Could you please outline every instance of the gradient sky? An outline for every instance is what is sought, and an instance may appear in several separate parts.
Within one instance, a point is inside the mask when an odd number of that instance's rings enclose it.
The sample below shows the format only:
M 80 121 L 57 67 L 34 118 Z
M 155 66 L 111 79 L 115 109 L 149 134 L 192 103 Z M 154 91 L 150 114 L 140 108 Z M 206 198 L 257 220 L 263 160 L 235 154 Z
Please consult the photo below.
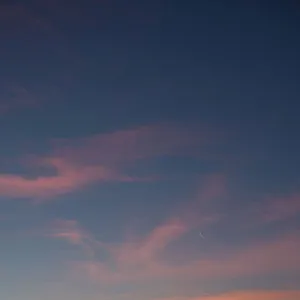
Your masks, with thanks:
M 0 72 L 0 299 L 12 300 L 300 300 L 300 139 L 299 105 L 300 93 L 300 42 L 299 33 L 300 7 L 297 1 L 262 1 L 88 0 L 82 1 L 44 0 L 10 1 L 0 4 L 1 67 Z

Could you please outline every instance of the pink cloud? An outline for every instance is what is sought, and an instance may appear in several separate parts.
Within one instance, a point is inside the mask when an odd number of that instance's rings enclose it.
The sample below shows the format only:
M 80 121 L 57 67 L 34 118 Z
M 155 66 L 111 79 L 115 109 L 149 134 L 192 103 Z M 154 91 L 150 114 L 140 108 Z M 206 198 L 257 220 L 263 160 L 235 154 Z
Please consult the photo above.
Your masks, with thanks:
M 265 206 L 263 210 L 263 213 L 262 218 L 264 222 L 269 223 L 287 220 L 287 219 L 295 217 L 300 214 L 300 195 L 298 194 L 292 194 L 292 195 L 285 197 L 270 198 L 265 204 Z
M 198 193 L 196 205 L 188 206 L 188 209 L 178 213 L 176 217 L 170 218 L 143 236 L 126 238 L 123 242 L 111 244 L 98 241 L 90 234 L 81 231 L 78 223 L 66 223 L 51 237 L 64 239 L 72 244 L 91 248 L 94 254 L 99 250 L 107 252 L 106 260 L 89 259 L 74 263 L 75 273 L 79 274 L 94 281 L 109 284 L 117 284 L 127 282 L 134 282 L 165 279 L 165 280 L 197 278 L 205 280 L 215 280 L 227 278 L 251 278 L 258 275 L 265 276 L 278 272 L 282 274 L 300 271 L 300 256 L 298 255 L 300 247 L 300 237 L 299 232 L 275 237 L 262 241 L 257 241 L 241 246 L 218 249 L 213 249 L 209 255 L 202 253 L 200 248 L 197 257 L 191 258 L 187 257 L 184 261 L 179 263 L 169 255 L 173 248 L 188 233 L 197 228 L 204 229 L 219 220 L 216 213 L 206 209 L 206 204 L 227 194 L 224 175 L 209 176 L 203 180 L 204 184 Z M 193 245 L 186 244 L 185 250 Z
M 226 176 L 222 173 L 213 173 L 212 175 L 208 176 L 206 176 L 201 184 L 201 187 L 197 196 L 198 196 L 198 200 L 203 203 L 206 203 L 214 200 L 223 196 L 227 194 Z
M 235 291 L 227 293 L 216 295 L 207 296 L 191 297 L 174 297 L 158 299 L 156 300 L 296 300 L 300 299 L 300 290 L 273 290 L 275 291 L 267 290 L 250 290 L 248 291 Z
M 83 244 L 86 239 L 89 239 L 89 234 L 84 231 L 75 220 L 57 220 L 52 224 L 51 233 L 48 235 L 51 237 L 65 240 L 71 243 L 72 244 L 79 245 Z
M 64 220 L 60 219 L 53 222 L 47 230 L 45 236 L 65 241 L 82 249 L 85 254 L 92 258 L 94 257 L 96 249 L 103 245 L 95 239 L 89 232 L 82 228 L 78 222 L 74 220 Z
M 67 193 L 84 186 L 91 182 L 113 180 L 127 181 L 131 179 L 125 176 L 121 176 L 112 171 L 100 166 L 94 166 L 74 165 L 60 158 L 47 158 L 42 160 L 38 163 L 54 168 L 57 173 L 53 176 L 39 176 L 35 178 L 28 178 L 18 175 L 14 175 L 0 174 L 0 195 L 5 197 L 36 198 L 42 198 L 54 196 Z
M 152 268 L 155 264 L 160 264 L 160 261 L 168 246 L 172 245 L 172 243 L 179 240 L 187 233 L 194 229 L 199 228 L 204 229 L 219 221 L 220 215 L 214 211 L 208 211 L 205 206 L 207 202 L 214 201 L 215 197 L 225 196 L 226 192 L 224 176 L 220 174 L 210 175 L 203 179 L 203 184 L 201 187 L 201 200 L 198 199 L 199 194 L 196 195 L 196 199 L 177 212 L 175 216 L 168 219 L 142 238 L 134 239 L 130 237 L 121 245 L 111 248 L 111 254 L 116 262 L 125 265 L 136 264 L 147 265 Z
M 215 131 L 207 128 L 201 128 L 193 126 L 179 126 L 169 123 L 159 124 L 147 126 L 142 126 L 137 128 L 112 132 L 113 133 L 100 134 L 85 138 L 70 140 L 59 139 L 54 141 L 56 148 L 56 153 L 60 156 L 76 161 L 83 161 L 91 163 L 115 165 L 122 165 L 134 162 L 138 160 L 153 157 L 173 154 L 190 155 L 188 154 L 200 155 L 204 154 L 206 147 L 220 141 L 221 135 Z
M 244 207 L 244 210 L 241 210 L 239 216 L 240 228 L 253 231 L 262 228 L 270 227 L 278 223 L 285 222 L 296 219 L 300 214 L 300 198 L 299 193 L 293 193 L 283 196 L 278 196 L 276 195 L 265 197 L 256 202 L 251 204 L 247 207 Z
M 185 234 L 198 227 L 204 229 L 219 220 L 219 216 L 215 213 L 206 211 L 205 206 L 207 203 L 226 194 L 225 181 L 225 177 L 221 173 L 204 178 L 199 192 L 196 196 L 196 200 L 191 206 L 189 205 L 182 211 L 178 212 L 177 217 L 171 217 L 145 235 L 140 237 L 134 237 L 130 236 L 122 242 L 118 244 L 105 244 L 96 240 L 89 234 L 89 239 L 92 243 L 93 251 L 96 252 L 100 249 L 107 252 L 109 259 L 105 261 L 89 260 L 75 263 L 74 266 L 93 280 L 109 283 L 114 283 L 126 281 L 136 281 L 154 278 L 171 278 L 183 276 L 184 277 L 194 274 L 198 274 L 198 270 L 204 267 L 206 262 L 200 262 L 204 265 L 199 266 L 199 262 L 188 263 L 184 265 L 178 266 L 171 265 L 165 262 L 164 258 L 170 246 L 172 247 L 173 243 L 179 241 Z M 79 227 L 77 222 L 63 224 L 66 226 L 60 226 L 60 231 L 51 237 L 56 238 L 62 238 L 71 243 L 87 246 L 92 244 L 84 238 L 87 234 L 78 229 Z
M 204 227 L 215 223 L 221 220 L 223 216 L 219 212 L 218 207 L 224 200 L 228 196 L 227 183 L 227 179 L 225 174 L 221 173 L 213 173 L 202 177 L 200 181 L 196 187 L 196 193 L 193 200 L 186 203 L 178 209 L 176 215 L 179 215 L 181 219 L 185 220 L 189 224 L 193 224 L 193 227 L 199 226 Z
M 210 257 L 199 258 L 191 261 L 189 260 L 182 264 L 166 262 L 159 254 L 166 250 L 166 246 L 176 239 L 180 239 L 185 229 L 179 229 L 181 226 L 171 229 L 173 225 L 170 224 L 170 228 L 166 225 L 153 230 L 150 236 L 155 236 L 156 232 L 165 231 L 170 233 L 161 241 L 154 243 L 159 251 L 144 249 L 143 247 L 149 240 L 153 243 L 152 239 L 147 238 L 141 242 L 136 244 L 124 243 L 114 247 L 109 252 L 111 257 L 110 261 L 89 261 L 77 262 L 74 267 L 91 280 L 108 284 L 115 284 L 123 282 L 132 282 L 163 279 L 168 280 L 176 279 L 185 280 L 189 278 L 196 278 L 208 280 L 215 280 L 227 278 L 238 278 L 243 277 L 247 278 L 259 275 L 267 275 L 277 271 L 283 274 L 293 271 L 300 271 L 300 258 L 298 254 L 300 247 L 300 239 L 298 235 L 292 235 L 284 237 L 268 242 L 258 243 L 233 251 L 211 253 Z
M 229 252 L 224 255 L 220 255 L 221 258 L 210 259 L 203 261 L 199 261 L 199 267 L 203 267 L 205 277 L 211 275 L 212 277 L 221 276 L 234 277 L 246 276 L 267 275 L 273 272 L 279 272 L 283 274 L 294 270 L 300 270 L 300 259 L 297 253 L 300 248 L 300 240 L 298 233 L 294 235 L 288 235 L 283 237 L 279 237 L 273 240 L 264 242 L 258 242 L 244 248 Z
M 114 259 L 118 264 L 123 265 L 140 264 L 144 265 L 147 264 L 151 264 L 156 257 L 164 250 L 166 246 L 182 236 L 185 233 L 189 230 L 188 224 L 186 224 L 179 220 L 174 219 L 161 225 L 156 228 L 151 232 L 146 237 L 136 241 L 125 241 L 125 243 L 120 246 L 110 248 Z
M 55 169 L 56 174 L 52 176 L 45 176 L 41 175 L 34 178 L 27 178 L 20 175 L 0 174 L 0 195 L 8 197 L 35 198 L 48 198 L 67 193 L 95 182 L 116 181 L 128 181 L 151 180 L 151 178 L 136 178 L 126 175 L 126 167 L 131 165 L 141 159 L 145 159 L 158 156 L 175 154 L 182 155 L 199 154 L 217 138 L 206 130 L 199 131 L 192 127 L 183 128 L 168 124 L 164 125 L 145 126 L 139 128 L 97 135 L 91 137 L 71 140 L 58 140 L 54 141 L 54 148 L 50 156 L 40 157 L 31 162 L 34 167 L 43 166 L 47 166 Z M 193 153 L 189 152 L 192 148 Z
M 106 251 L 109 258 L 103 262 L 95 259 L 74 263 L 75 268 L 93 280 L 112 283 L 135 280 L 143 280 L 148 278 L 167 276 L 176 269 L 170 270 L 164 263 L 163 255 L 166 253 L 166 249 L 181 238 L 192 229 L 200 224 L 203 226 L 208 226 L 212 223 L 207 221 L 207 216 L 199 217 L 198 223 L 187 218 L 185 214 L 181 217 L 173 217 L 156 227 L 147 234 L 143 236 L 134 238 L 131 236 L 124 241 L 118 244 L 108 244 L 97 240 L 90 234 L 82 230 L 76 221 L 60 221 L 52 229 L 56 229 L 49 236 L 56 239 L 63 239 L 71 244 L 86 248 L 91 247 L 94 254 L 99 250 Z

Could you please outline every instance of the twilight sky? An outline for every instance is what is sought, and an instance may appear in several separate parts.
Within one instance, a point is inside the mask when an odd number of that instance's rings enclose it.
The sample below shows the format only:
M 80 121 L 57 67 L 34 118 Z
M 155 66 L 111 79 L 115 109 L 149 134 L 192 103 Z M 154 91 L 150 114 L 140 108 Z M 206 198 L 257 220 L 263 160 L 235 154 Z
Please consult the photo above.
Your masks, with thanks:
M 12 300 L 300 300 L 300 139 L 299 103 L 300 95 L 300 42 L 299 33 L 300 7 L 297 1 L 259 1 L 93 0 L 78 1 L 57 0 L 1 1 L 0 10 L 1 65 L 0 72 L 0 299 Z

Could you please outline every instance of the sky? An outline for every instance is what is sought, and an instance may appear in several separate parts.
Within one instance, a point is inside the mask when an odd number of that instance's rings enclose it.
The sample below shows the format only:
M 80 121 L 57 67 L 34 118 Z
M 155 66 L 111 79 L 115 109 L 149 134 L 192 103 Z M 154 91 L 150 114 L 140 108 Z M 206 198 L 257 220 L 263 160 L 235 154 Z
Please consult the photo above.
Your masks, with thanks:
M 0 10 L 1 65 L 0 72 L 0 298 L 11 300 L 300 300 L 300 143 L 299 139 L 300 49 L 299 29 L 300 7 L 298 1 L 259 1 L 93 0 L 77 1 L 39 0 L 15 1 L 1 1 Z

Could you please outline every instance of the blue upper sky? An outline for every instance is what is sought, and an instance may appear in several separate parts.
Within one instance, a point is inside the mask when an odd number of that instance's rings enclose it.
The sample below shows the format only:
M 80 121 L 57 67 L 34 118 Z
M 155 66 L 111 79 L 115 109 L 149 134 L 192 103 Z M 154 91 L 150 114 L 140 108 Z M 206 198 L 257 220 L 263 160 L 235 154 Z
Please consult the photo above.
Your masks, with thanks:
M 246 300 L 255 299 L 274 300 L 299 299 L 300 261 L 297 254 L 300 248 L 299 132 L 300 60 L 299 18 L 300 6 L 296 1 L 193 1 L 157 0 L 11 1 L 0 4 L 1 67 L 0 72 L 0 217 L 1 248 L 0 253 L 0 297 L 10 300 L 82 300 L 136 300 Z

